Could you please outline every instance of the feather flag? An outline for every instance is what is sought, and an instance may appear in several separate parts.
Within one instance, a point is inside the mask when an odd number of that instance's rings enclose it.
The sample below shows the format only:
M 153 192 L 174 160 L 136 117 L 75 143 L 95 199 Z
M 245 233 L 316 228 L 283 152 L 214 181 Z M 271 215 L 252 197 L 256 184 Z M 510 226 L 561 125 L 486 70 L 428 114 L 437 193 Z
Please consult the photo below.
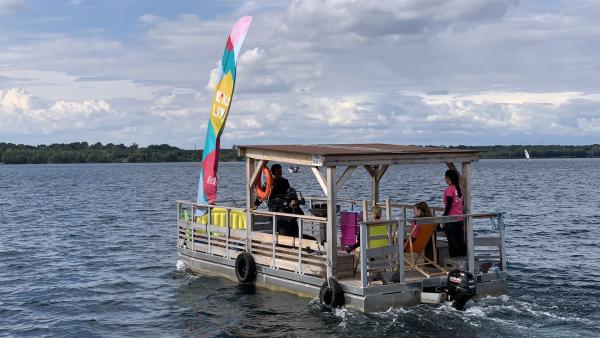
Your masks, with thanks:
M 202 204 L 214 204 L 217 193 L 218 182 L 217 175 L 220 145 L 220 137 L 223 132 L 225 126 L 233 96 L 236 78 L 236 65 L 240 50 L 252 20 L 251 16 L 244 16 L 236 22 L 227 40 L 225 49 L 220 64 L 218 72 L 217 83 L 213 97 L 203 151 L 199 185 L 197 199 L 197 203 Z

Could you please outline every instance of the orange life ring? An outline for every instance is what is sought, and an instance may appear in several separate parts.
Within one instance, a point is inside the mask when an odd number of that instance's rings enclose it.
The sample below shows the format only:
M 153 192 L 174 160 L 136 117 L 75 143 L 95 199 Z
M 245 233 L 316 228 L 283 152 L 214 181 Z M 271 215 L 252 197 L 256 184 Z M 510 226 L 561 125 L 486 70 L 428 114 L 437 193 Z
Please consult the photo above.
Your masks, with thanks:
M 255 190 L 257 195 L 262 201 L 266 201 L 269 197 L 272 191 L 273 187 L 273 177 L 271 172 L 268 167 L 262 167 L 262 175 L 264 175 L 266 180 L 266 185 L 264 188 L 262 185 L 262 178 L 257 178 L 255 185 Z

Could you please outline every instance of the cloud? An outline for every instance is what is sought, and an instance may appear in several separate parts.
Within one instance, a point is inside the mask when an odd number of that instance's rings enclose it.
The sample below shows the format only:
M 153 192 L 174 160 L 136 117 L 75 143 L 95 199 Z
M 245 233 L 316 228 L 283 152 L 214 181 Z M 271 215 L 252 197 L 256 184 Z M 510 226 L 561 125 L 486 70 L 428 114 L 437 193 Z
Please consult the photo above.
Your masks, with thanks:
M 140 21 L 147 24 L 154 24 L 159 22 L 163 19 L 161 17 L 153 14 L 145 14 L 139 17 L 139 21 Z
M 24 71 L 14 70 L 0 71 L 0 76 L 7 78 L 6 83 L 6 87 L 16 87 L 27 88 L 28 91 L 34 92 L 41 97 L 51 100 L 79 100 L 102 99 L 106 100 L 122 98 L 145 100 L 149 100 L 153 98 L 155 92 L 164 89 L 164 86 L 153 84 L 146 84 L 124 79 L 108 77 L 78 77 L 61 72 L 49 71 Z
M 600 133 L 600 118 L 578 118 L 577 121 L 577 125 L 578 129 L 583 131 L 586 132 L 596 133 Z
M 420 34 L 426 32 L 443 30 L 449 27 L 476 22 L 499 19 L 505 14 L 509 5 L 515 1 L 501 1 L 485 0 L 467 1 L 463 0 L 405 1 L 386 0 L 382 1 L 363 1 L 341 0 L 335 1 L 313 0 L 300 1 L 296 0 L 289 7 L 286 13 L 286 29 L 304 31 L 303 27 L 310 27 L 314 33 L 311 38 L 318 37 L 334 39 L 341 35 L 355 35 L 355 37 L 379 37 L 393 35 L 399 36 Z
M 0 0 L 0 15 L 12 14 L 12 13 L 23 10 L 26 8 L 25 2 L 22 0 Z
M 2 122 L 0 129 L 3 133 L 12 134 L 47 134 L 64 130 L 71 130 L 94 129 L 103 126 L 112 120 L 119 119 L 119 114 L 111 108 L 110 104 L 102 100 L 91 100 L 78 102 L 74 101 L 58 101 L 50 102 L 40 98 L 20 88 L 13 88 L 5 91 L 0 91 L 0 118 Z
M 46 127 L 47 140 L 63 137 L 78 141 L 93 137 L 109 142 L 168 143 L 189 148 L 203 141 L 208 112 L 227 33 L 241 13 L 255 16 L 238 61 L 236 92 L 223 142 L 226 147 L 232 143 L 381 142 L 427 144 L 470 144 L 544 142 L 591 143 L 597 139 L 600 116 L 598 45 L 594 42 L 600 31 L 600 4 L 593 2 L 534 2 L 469 0 L 391 1 L 243 1 L 219 3 L 200 12 L 174 7 L 164 12 L 153 6 L 144 7 L 121 25 L 99 25 L 73 21 L 74 31 L 37 26 L 30 31 L 15 22 L 0 38 L 4 50 L 0 55 L 0 90 L 3 94 L 1 129 L 12 140 L 33 140 L 35 133 L 27 126 Z

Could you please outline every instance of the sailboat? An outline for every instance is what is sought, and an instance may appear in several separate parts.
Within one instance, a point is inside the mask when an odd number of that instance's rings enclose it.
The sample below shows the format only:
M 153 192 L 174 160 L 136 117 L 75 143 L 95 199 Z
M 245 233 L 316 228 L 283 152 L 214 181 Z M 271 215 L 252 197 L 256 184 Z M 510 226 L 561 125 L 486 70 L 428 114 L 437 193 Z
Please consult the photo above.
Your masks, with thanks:
M 529 153 L 525 148 L 524 152 L 526 160 L 529 161 L 530 157 Z

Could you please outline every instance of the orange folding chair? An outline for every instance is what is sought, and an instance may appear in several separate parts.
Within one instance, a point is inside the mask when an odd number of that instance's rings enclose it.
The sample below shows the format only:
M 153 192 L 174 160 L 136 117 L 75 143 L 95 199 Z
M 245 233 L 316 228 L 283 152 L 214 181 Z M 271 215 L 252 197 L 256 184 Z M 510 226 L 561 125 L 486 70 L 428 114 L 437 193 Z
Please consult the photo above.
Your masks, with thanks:
M 428 278 L 435 275 L 443 275 L 448 273 L 445 269 L 438 265 L 437 260 L 437 254 L 433 261 L 423 255 L 425 248 L 427 244 L 434 234 L 436 224 L 421 224 L 417 226 L 420 231 L 417 237 L 413 239 L 413 234 L 417 228 L 412 230 L 406 242 L 404 247 L 406 268 L 417 271 Z M 438 271 L 433 273 L 427 272 L 421 267 L 426 265 L 435 267 Z M 436 249 L 434 246 L 434 253 Z

